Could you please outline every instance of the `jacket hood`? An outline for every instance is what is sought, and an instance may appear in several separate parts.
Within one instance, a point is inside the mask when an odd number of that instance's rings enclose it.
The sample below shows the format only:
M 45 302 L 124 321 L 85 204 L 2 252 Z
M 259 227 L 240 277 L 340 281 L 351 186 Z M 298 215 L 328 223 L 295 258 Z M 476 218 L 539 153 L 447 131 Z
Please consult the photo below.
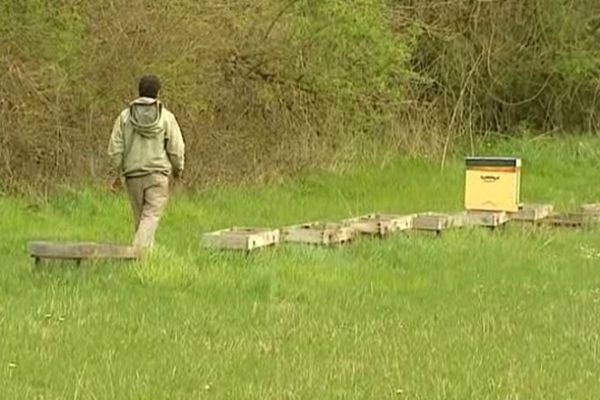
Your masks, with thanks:
M 162 105 L 159 100 L 145 97 L 141 97 L 130 103 L 130 119 L 136 133 L 149 138 L 156 136 L 162 132 L 162 128 L 160 124 L 162 113 Z

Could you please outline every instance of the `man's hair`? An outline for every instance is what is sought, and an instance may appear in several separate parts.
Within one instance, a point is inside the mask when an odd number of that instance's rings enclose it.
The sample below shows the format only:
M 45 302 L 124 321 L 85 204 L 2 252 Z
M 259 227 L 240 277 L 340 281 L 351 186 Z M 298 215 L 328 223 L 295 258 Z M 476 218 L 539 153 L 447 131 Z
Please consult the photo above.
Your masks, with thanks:
M 139 93 L 140 97 L 157 98 L 159 91 L 161 88 L 161 84 L 158 78 L 154 75 L 147 75 L 142 77 L 139 83 Z

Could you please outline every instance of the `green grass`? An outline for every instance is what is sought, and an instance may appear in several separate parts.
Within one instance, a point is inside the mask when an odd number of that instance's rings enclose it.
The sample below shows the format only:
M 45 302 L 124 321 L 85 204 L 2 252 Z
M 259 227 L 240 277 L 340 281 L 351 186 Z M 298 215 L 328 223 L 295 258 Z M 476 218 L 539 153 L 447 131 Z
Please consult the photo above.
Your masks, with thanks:
M 70 239 L 126 242 L 131 237 L 129 212 L 123 195 L 114 197 L 97 190 L 65 191 L 41 205 L 26 199 L 0 198 L 0 386 L 3 399 L 550 399 L 591 399 L 600 396 L 600 231 L 535 229 L 512 226 L 498 232 L 474 229 L 451 232 L 439 239 L 423 234 L 399 235 L 383 241 L 363 239 L 345 248 L 328 249 L 288 245 L 247 256 L 208 252 L 198 246 L 201 232 L 236 225 L 280 225 L 326 218 L 336 219 L 370 211 L 399 212 L 458 210 L 462 205 L 463 166 L 455 159 L 443 173 L 431 162 L 399 159 L 385 165 L 371 164 L 343 174 L 314 174 L 272 186 L 252 188 L 218 188 L 175 195 L 159 230 L 157 253 L 140 264 L 46 265 L 36 270 L 24 251 L 28 239 Z M 515 154 L 524 158 L 523 201 L 550 201 L 566 211 L 583 202 L 600 201 L 598 178 L 598 139 L 583 138 L 578 140 L 522 140 L 496 144 L 488 154 Z

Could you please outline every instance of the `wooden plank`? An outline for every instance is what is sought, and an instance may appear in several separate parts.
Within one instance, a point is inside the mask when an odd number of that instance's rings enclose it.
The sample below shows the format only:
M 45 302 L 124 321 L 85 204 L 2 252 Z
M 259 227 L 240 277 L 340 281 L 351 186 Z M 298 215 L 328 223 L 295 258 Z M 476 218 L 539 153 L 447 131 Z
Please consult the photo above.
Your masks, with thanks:
M 515 213 L 509 213 L 509 217 L 511 221 L 524 222 L 536 222 L 548 217 L 553 213 L 554 209 L 553 205 L 547 204 L 523 204 L 519 206 L 519 211 Z
M 359 234 L 385 236 L 392 233 L 412 229 L 413 223 L 414 215 L 399 215 L 379 214 L 375 213 L 349 219 L 343 221 L 342 224 L 351 227 Z
M 138 253 L 134 247 L 109 244 L 101 244 L 90 242 L 55 242 L 35 241 L 28 243 L 28 250 L 31 256 L 38 261 L 42 259 L 69 260 L 97 260 L 102 259 L 125 260 L 133 260 L 138 258 Z
M 352 241 L 355 237 L 356 231 L 351 227 L 340 224 L 332 223 L 325 223 L 315 222 L 291 226 L 283 229 L 282 237 L 286 242 L 312 244 L 317 245 L 332 245 L 346 243 Z
M 468 211 L 465 216 L 465 225 L 472 226 L 482 226 L 486 227 L 495 228 L 505 224 L 510 220 L 506 212 L 497 212 L 475 211 Z
M 278 244 L 280 241 L 280 231 L 277 229 L 245 227 L 235 227 L 227 229 L 203 234 L 204 242 L 208 247 L 221 249 L 250 251 Z

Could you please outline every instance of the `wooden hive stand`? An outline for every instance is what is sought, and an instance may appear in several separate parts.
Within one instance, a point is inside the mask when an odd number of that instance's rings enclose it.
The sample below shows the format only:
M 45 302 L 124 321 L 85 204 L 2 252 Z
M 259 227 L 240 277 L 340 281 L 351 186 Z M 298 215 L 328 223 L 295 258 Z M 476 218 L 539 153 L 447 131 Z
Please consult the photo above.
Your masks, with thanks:
M 600 221 L 600 203 L 595 203 L 591 204 L 585 204 L 580 207 L 580 211 L 585 217 L 589 218 L 592 222 L 596 222 Z
M 42 260 L 53 260 L 74 261 L 79 264 L 83 261 L 106 260 L 136 260 L 139 255 L 134 247 L 109 244 L 101 244 L 90 242 L 57 242 L 36 241 L 28 243 L 28 253 L 34 258 L 36 265 L 41 263 Z
M 441 234 L 442 232 L 452 228 L 456 228 L 464 226 L 465 222 L 465 213 L 448 214 L 442 213 L 427 212 L 416 215 L 413 220 L 413 229 L 415 230 L 436 232 L 437 234 Z
M 207 233 L 202 236 L 207 247 L 225 250 L 237 250 L 249 252 L 265 247 L 277 245 L 280 241 L 280 231 L 277 229 L 259 228 L 233 227 L 233 228 Z
M 547 204 L 523 204 L 519 206 L 519 210 L 515 213 L 510 213 L 509 217 L 511 221 L 520 222 L 525 222 L 536 223 L 550 216 L 554 211 L 553 205 Z
M 382 237 L 397 232 L 412 229 L 413 223 L 414 215 L 397 215 L 375 214 L 370 214 L 345 220 L 342 223 L 354 229 L 357 233 L 367 235 L 378 236 Z
M 579 212 L 561 213 L 552 213 L 546 218 L 539 221 L 547 225 L 559 227 L 588 227 L 600 223 L 600 204 L 585 204 L 580 207 Z
M 542 220 L 540 222 L 546 225 L 558 227 L 567 227 L 576 228 L 585 227 L 589 226 L 599 221 L 594 217 L 590 216 L 580 212 L 578 213 L 554 213 Z
M 471 211 L 473 210 L 465 212 L 465 221 L 464 225 L 471 226 L 479 226 L 488 227 L 494 229 L 506 224 L 509 220 L 507 213 L 502 211 Z
M 299 243 L 328 246 L 347 243 L 352 241 L 355 237 L 356 231 L 351 227 L 340 224 L 332 223 L 325 223 L 315 222 L 291 226 L 283 229 L 283 237 L 286 242 Z

